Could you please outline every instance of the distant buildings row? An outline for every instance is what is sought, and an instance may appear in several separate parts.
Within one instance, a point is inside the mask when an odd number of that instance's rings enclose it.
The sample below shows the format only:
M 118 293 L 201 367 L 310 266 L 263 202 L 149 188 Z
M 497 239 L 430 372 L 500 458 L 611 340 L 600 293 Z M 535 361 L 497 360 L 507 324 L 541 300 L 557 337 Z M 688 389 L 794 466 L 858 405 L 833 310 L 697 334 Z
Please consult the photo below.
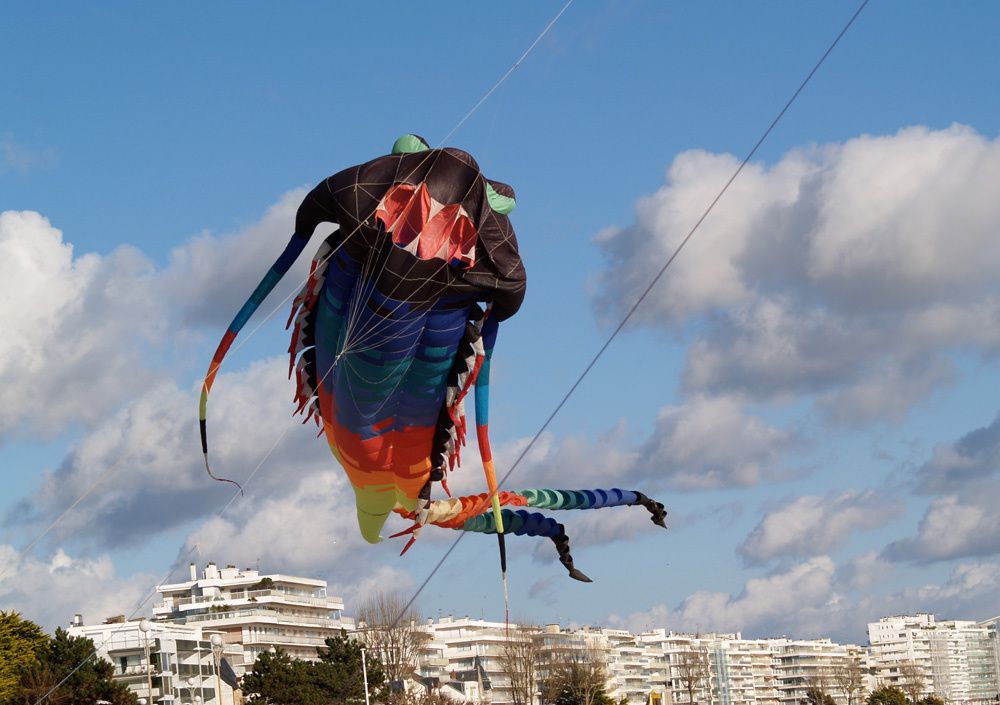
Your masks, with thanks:
M 607 666 L 609 696 L 639 705 L 802 705 L 810 688 L 831 696 L 838 705 L 858 705 L 873 688 L 883 685 L 899 686 L 915 700 L 934 693 L 950 705 L 1000 705 L 1000 643 L 997 618 L 984 621 L 937 621 L 931 614 L 887 617 L 868 625 L 869 646 L 839 644 L 827 639 L 743 639 L 740 634 L 680 634 L 660 629 L 639 633 L 603 628 L 564 629 L 557 625 L 529 629 L 510 625 L 517 638 L 531 638 L 539 654 L 595 653 Z M 200 578 L 193 563 L 189 581 L 161 586 L 152 621 L 139 622 L 113 618 L 100 625 L 86 626 L 78 614 L 69 632 L 93 638 L 102 656 L 114 664 L 115 674 L 150 704 L 239 704 L 241 694 L 227 685 L 219 668 L 222 660 L 239 675 L 248 670 L 261 652 L 281 648 L 296 658 L 316 659 L 316 648 L 343 629 L 356 630 L 354 621 L 343 616 L 344 600 L 327 594 L 327 581 L 208 564 Z M 435 685 L 457 702 L 513 704 L 510 673 L 504 671 L 504 645 L 511 634 L 504 623 L 466 618 L 445 617 L 416 626 L 425 636 L 413 672 L 414 680 Z

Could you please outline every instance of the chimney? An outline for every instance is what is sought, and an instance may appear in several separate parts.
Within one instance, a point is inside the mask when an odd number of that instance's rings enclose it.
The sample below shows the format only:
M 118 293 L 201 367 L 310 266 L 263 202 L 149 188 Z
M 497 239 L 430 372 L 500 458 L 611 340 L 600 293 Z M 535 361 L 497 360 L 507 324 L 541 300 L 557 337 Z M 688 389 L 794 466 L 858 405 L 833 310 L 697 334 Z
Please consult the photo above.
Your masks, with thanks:
M 195 563 L 191 562 L 189 567 L 190 573 L 190 578 L 193 582 L 197 580 L 197 568 Z

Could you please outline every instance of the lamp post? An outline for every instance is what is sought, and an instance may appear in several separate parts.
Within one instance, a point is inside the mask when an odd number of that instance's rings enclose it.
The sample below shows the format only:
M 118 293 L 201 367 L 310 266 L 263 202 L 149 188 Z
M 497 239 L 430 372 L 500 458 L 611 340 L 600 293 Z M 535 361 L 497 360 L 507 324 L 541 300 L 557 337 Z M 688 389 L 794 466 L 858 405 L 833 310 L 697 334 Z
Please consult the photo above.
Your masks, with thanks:
M 365 695 L 365 701 L 366 705 L 370 705 L 369 698 L 369 693 L 367 676 L 366 659 L 366 650 L 363 646 L 360 650 L 362 662 L 363 671 L 363 675 Z
M 216 686 L 216 691 L 219 705 L 222 705 L 221 677 L 220 673 L 221 669 L 221 659 L 224 645 L 224 641 L 222 635 L 215 632 L 210 639 L 213 656 L 213 669 L 215 674 Z
M 142 633 L 144 638 L 145 664 L 147 680 L 147 696 L 150 704 L 153 703 L 150 655 L 149 644 L 149 633 L 151 629 L 151 624 L 148 619 L 144 618 L 140 620 L 138 627 Z
M 189 676 L 186 680 L 187 685 L 186 687 L 189 691 L 190 703 L 200 703 L 202 700 L 201 696 L 195 695 L 195 680 L 194 676 Z M 180 687 L 184 690 L 184 685 Z

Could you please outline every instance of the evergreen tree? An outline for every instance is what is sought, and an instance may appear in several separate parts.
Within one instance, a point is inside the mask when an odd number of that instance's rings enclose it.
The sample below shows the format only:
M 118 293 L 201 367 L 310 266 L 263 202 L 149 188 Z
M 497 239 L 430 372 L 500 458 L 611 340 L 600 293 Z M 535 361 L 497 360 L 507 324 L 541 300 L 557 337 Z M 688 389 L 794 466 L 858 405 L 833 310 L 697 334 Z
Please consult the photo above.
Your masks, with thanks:
M 872 691 L 869 695 L 866 701 L 867 705 L 907 705 L 907 699 L 906 695 L 900 688 L 893 686 L 882 686 Z
M 0 611 L 0 703 L 8 702 L 15 696 L 20 686 L 21 675 L 33 664 L 37 663 L 37 654 L 44 649 L 48 641 L 47 635 L 33 622 L 24 619 L 15 611 Z

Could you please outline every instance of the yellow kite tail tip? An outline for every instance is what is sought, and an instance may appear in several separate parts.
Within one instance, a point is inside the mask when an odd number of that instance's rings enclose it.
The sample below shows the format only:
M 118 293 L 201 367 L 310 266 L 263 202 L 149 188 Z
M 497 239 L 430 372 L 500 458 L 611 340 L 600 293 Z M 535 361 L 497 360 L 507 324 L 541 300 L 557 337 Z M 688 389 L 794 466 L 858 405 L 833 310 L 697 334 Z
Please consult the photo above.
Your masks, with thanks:
M 492 495 L 492 505 L 495 521 L 497 533 L 503 534 L 504 528 L 499 497 L 495 494 Z

